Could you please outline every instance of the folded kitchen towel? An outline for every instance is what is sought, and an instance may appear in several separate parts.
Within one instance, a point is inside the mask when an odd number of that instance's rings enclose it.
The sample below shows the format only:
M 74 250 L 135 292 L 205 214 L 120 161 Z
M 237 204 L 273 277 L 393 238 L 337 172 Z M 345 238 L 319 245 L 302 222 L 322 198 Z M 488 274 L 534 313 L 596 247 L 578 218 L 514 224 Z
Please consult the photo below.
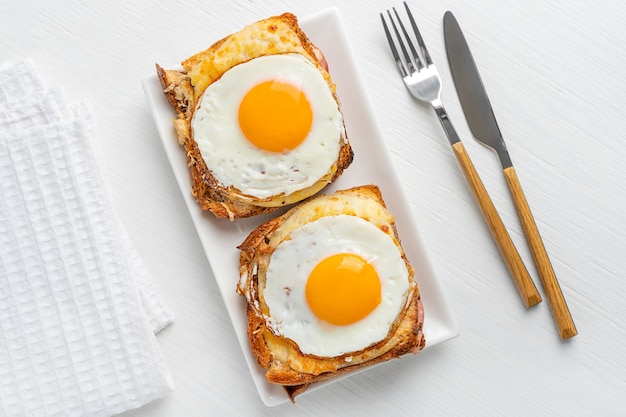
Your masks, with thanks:
M 66 99 L 60 86 L 49 89 L 43 89 L 43 83 L 36 72 L 32 61 L 27 60 L 12 66 L 4 71 L 0 71 L 0 80 L 5 79 L 6 85 L 0 84 L 0 131 L 12 131 L 34 127 L 56 122 L 73 117 Z M 125 235 L 125 231 L 120 227 L 120 232 L 127 247 L 127 252 L 133 257 L 133 266 L 136 270 L 133 275 L 137 276 L 140 283 L 142 298 L 152 327 L 157 332 L 173 321 L 173 316 L 169 310 L 161 301 L 146 273 L 140 260 Z M 98 141 L 93 141 L 92 149 L 100 170 L 104 170 L 101 152 Z M 80 112 L 84 105 L 82 104 L 73 109 L 74 116 L 80 117 Z M 91 133 L 87 139 L 91 139 L 95 134 Z M 111 198 L 109 190 L 105 198 Z
M 46 89 L 31 60 L 0 68 L 0 416 L 110 416 L 137 407 L 167 394 L 174 386 L 154 333 L 172 322 L 173 316 L 161 299 L 115 213 L 98 144 L 94 117 L 86 104 L 68 105 L 60 88 Z

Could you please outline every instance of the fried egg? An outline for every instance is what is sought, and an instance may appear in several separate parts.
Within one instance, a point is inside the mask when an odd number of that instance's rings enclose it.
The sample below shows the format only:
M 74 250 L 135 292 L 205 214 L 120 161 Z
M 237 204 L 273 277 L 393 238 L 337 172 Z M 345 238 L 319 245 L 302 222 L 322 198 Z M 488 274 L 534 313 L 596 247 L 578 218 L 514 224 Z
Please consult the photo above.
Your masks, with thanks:
M 295 342 L 302 353 L 322 357 L 334 357 L 362 350 L 386 338 L 400 312 L 405 308 L 410 285 L 410 275 L 405 262 L 393 238 L 370 222 L 358 216 L 340 214 L 320 218 L 302 225 L 296 229 L 276 247 L 269 260 L 262 296 L 269 310 L 266 321 L 272 332 Z
M 341 112 L 325 78 L 317 67 L 303 55 L 294 53 L 261 56 L 237 65 L 224 72 L 219 79 L 207 87 L 197 105 L 191 123 L 192 135 L 208 168 L 217 182 L 225 188 L 232 189 L 258 200 L 267 199 L 280 195 L 286 196 L 313 186 L 319 181 L 334 174 L 342 141 L 345 136 Z

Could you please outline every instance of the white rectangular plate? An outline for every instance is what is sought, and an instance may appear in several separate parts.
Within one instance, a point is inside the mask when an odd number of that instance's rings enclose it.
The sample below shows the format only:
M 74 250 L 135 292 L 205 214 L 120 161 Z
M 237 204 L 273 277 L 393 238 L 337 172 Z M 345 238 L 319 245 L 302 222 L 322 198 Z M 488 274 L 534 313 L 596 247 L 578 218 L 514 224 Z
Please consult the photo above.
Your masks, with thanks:
M 458 334 L 458 330 L 439 283 L 433 273 L 408 201 L 391 159 L 391 155 L 376 120 L 363 84 L 338 11 L 333 8 L 299 21 L 311 41 L 322 50 L 328 62 L 331 75 L 337 86 L 337 93 L 342 106 L 346 127 L 355 155 L 354 162 L 335 183 L 325 189 L 326 193 L 359 185 L 374 184 L 379 186 L 389 209 L 395 216 L 400 237 L 408 258 L 414 267 L 425 311 L 424 331 L 427 349 Z M 166 152 L 207 256 L 255 383 L 265 405 L 272 406 L 285 402 L 288 398 L 282 388 L 265 380 L 263 371 L 257 364 L 249 348 L 245 300 L 234 292 L 239 276 L 238 265 L 239 252 L 236 248 L 254 228 L 273 216 L 263 216 L 231 222 L 227 220 L 217 220 L 211 214 L 202 211 L 190 192 L 191 186 L 183 149 L 178 143 L 172 123 L 175 113 L 165 98 L 156 75 L 150 75 L 143 79 L 144 90 Z

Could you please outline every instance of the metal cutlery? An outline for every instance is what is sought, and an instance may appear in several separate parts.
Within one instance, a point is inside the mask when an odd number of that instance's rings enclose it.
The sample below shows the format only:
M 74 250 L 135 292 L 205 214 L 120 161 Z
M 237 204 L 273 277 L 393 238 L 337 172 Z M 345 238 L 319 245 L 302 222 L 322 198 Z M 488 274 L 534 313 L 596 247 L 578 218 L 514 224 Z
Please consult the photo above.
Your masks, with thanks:
M 561 337 L 565 339 L 576 335 L 577 331 L 534 219 L 510 157 L 496 120 L 487 94 L 467 43 L 455 17 L 449 11 L 444 14 L 444 37 L 451 72 L 464 113 L 473 136 L 480 142 L 495 150 L 499 158 L 518 213 L 553 315 Z
M 419 55 L 395 8 L 393 8 L 394 17 L 388 9 L 387 14 L 395 35 L 395 42 L 383 14 L 380 15 L 385 33 L 392 53 L 405 85 L 413 97 L 432 106 L 438 117 L 447 136 L 465 176 L 480 206 L 485 219 L 526 306 L 529 307 L 541 302 L 541 297 L 529 275 L 527 270 L 479 176 L 464 146 L 454 128 L 441 101 L 441 80 L 407 4 L 403 2 L 420 51 Z M 398 51 L 397 44 L 402 52 L 402 57 Z M 402 37 L 398 29 L 398 25 L 402 33 Z

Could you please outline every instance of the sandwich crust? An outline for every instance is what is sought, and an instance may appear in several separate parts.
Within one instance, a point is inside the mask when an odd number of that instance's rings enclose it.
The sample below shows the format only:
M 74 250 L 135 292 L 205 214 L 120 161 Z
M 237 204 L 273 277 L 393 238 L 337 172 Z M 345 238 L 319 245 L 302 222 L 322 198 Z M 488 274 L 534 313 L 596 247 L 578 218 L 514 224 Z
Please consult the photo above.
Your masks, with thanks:
M 257 360 L 258 365 L 266 370 L 265 378 L 270 382 L 283 385 L 292 399 L 310 384 L 322 381 L 413 352 L 417 353 L 426 345 L 422 330 L 423 309 L 417 284 L 413 279 L 414 271 L 407 259 L 399 240 L 393 216 L 387 211 L 379 189 L 371 184 L 337 192 L 333 195 L 322 195 L 308 199 L 284 214 L 261 225 L 251 233 L 240 246 L 240 281 L 236 291 L 247 299 L 248 334 L 251 349 Z M 301 352 L 295 342 L 274 333 L 268 324 L 269 310 L 260 295 L 265 285 L 265 275 L 270 257 L 278 244 L 287 239 L 295 227 L 329 215 L 348 214 L 365 218 L 393 238 L 409 271 L 410 285 L 405 304 L 392 326 L 386 338 L 357 352 L 351 352 L 335 357 L 319 357 Z
M 343 171 L 351 164 L 353 155 L 344 126 L 340 140 L 340 150 L 336 162 L 325 176 L 309 187 L 288 195 L 280 194 L 263 200 L 240 192 L 236 188 L 223 186 L 216 180 L 207 166 L 193 137 L 191 123 L 198 102 L 207 87 L 219 79 L 224 72 L 237 65 L 262 56 L 275 54 L 296 53 L 301 54 L 317 67 L 326 81 L 335 101 L 339 104 L 334 83 L 325 67 L 325 60 L 318 50 L 309 40 L 298 24 L 297 17 L 290 13 L 285 13 L 252 24 L 218 41 L 205 50 L 190 57 L 182 62 L 182 69 L 164 69 L 156 63 L 156 72 L 164 93 L 177 115 L 173 123 L 179 143 L 184 147 L 191 180 L 191 191 L 203 210 L 208 210 L 218 218 L 227 218 L 231 220 L 248 217 L 273 211 L 280 207 L 298 202 L 318 192 L 341 175 Z

